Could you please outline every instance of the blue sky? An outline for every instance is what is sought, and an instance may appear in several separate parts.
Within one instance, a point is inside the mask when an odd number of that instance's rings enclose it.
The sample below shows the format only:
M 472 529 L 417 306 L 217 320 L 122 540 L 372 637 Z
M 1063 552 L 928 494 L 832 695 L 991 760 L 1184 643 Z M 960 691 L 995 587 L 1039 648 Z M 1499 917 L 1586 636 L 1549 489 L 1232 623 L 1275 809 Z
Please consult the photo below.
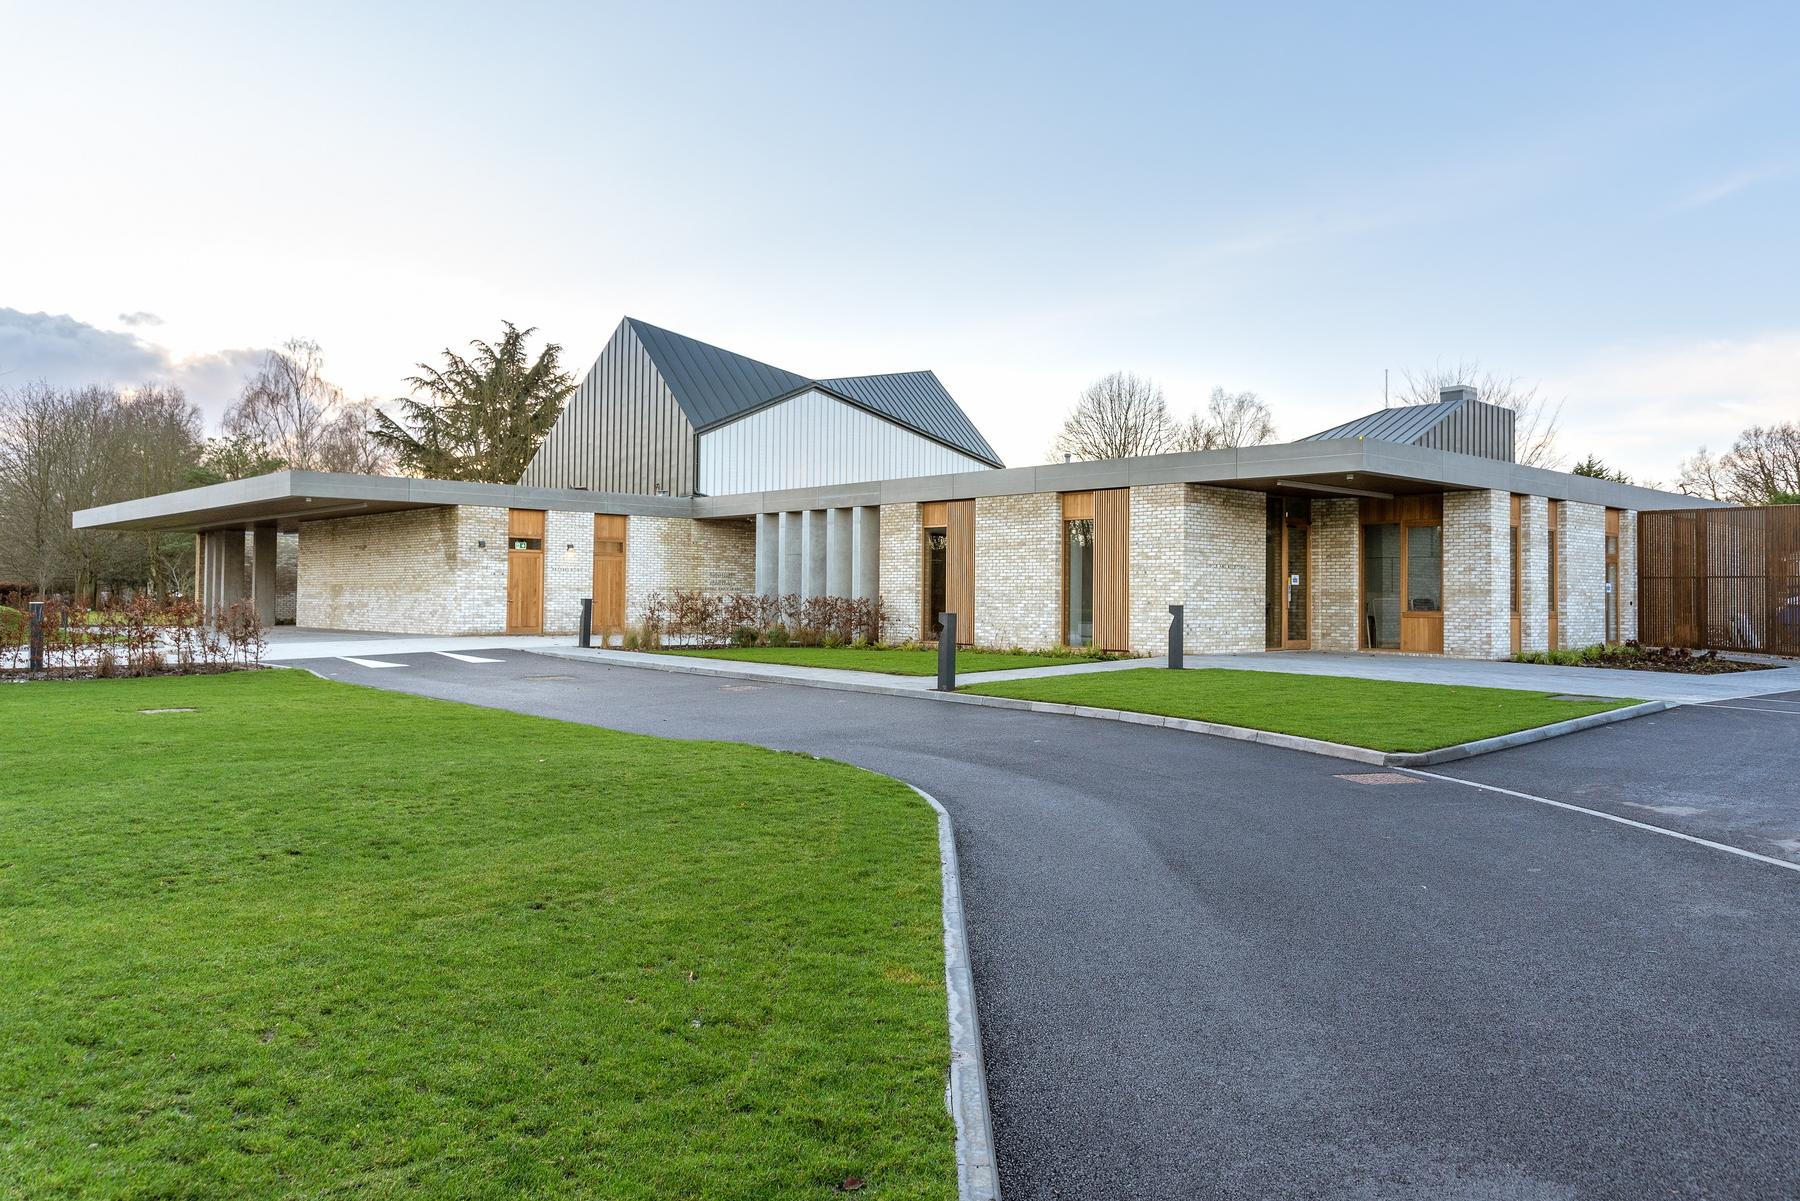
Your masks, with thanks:
M 540 326 L 583 369 L 626 313 L 816 376 L 933 367 L 1010 462 L 1041 461 L 1060 415 L 1090 378 L 1125 367 L 1160 379 L 1178 411 L 1198 405 L 1214 384 L 1262 393 L 1287 438 L 1380 405 L 1382 373 L 1471 358 L 1564 397 L 1565 452 L 1596 451 L 1638 475 L 1666 481 L 1695 444 L 1724 445 L 1745 423 L 1800 417 L 1800 5 L 1177 6 L 531 6 L 81 7 L 7 3 L 0 143 L 0 381 L 170 374 L 215 413 L 254 349 L 300 334 L 322 342 L 333 374 L 355 395 L 396 396 L 413 362 L 511 321 Z

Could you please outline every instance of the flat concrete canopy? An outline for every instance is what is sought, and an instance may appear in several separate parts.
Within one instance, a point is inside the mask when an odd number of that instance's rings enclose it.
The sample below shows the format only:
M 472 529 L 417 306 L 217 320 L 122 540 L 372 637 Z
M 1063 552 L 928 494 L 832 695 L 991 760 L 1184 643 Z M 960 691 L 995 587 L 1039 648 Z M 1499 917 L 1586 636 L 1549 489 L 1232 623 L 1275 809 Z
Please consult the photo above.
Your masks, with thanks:
M 1311 496 L 1385 496 L 1449 490 L 1490 489 L 1633 510 L 1722 507 L 1702 498 L 1401 443 L 1339 439 L 885 480 L 780 491 L 708 497 L 670 497 L 379 476 L 289 471 L 82 510 L 74 516 L 75 528 L 135 530 L 203 530 L 269 524 L 291 531 L 303 520 L 446 506 L 467 505 L 707 519 L 745 517 L 763 513 L 1182 483 Z
M 686 498 L 626 495 L 479 483 L 302 471 L 286 471 L 82 510 L 73 515 L 74 528 L 186 531 L 272 525 L 291 532 L 304 520 L 464 505 L 675 516 L 691 516 L 691 501 Z

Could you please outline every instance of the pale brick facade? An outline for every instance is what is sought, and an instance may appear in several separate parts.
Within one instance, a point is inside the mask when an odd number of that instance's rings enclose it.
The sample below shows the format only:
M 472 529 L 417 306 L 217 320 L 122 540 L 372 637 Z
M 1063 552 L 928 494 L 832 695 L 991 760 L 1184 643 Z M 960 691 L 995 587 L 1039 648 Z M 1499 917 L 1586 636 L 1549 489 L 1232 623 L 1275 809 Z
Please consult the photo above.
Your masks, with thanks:
M 304 522 L 299 527 L 297 624 L 309 628 L 419 633 L 447 635 L 503 632 L 506 612 L 506 509 L 465 507 L 420 510 Z
M 922 527 L 919 506 L 915 504 L 882 505 L 880 515 L 880 557 L 879 590 L 886 616 L 885 640 L 892 642 L 920 641 L 922 605 L 921 592 Z
M 1548 591 L 1549 573 L 1548 502 L 1544 497 L 1528 496 L 1521 499 L 1520 543 L 1521 547 L 1521 651 L 1536 652 L 1548 649 L 1550 600 Z
M 1443 560 L 1444 652 L 1449 655 L 1477 658 L 1502 658 L 1510 654 L 1510 588 L 1511 584 L 1510 493 L 1490 490 L 1445 492 L 1443 503 Z
M 575 633 L 579 627 L 581 600 L 592 596 L 594 515 L 590 513 L 559 511 L 548 511 L 544 545 L 544 595 L 543 632 L 547 634 Z
M 1565 501 L 1561 506 L 1562 528 L 1564 603 L 1561 612 L 1561 641 L 1564 648 L 1578 649 L 1604 641 L 1605 563 L 1605 510 L 1603 506 Z
M 1638 637 L 1637 511 L 1627 510 L 1621 513 L 1619 555 L 1620 620 L 1620 641 L 1632 641 Z
M 700 590 L 716 594 L 749 593 L 755 590 L 755 523 L 741 520 L 700 521 L 677 517 L 632 516 L 627 519 L 626 582 L 628 621 L 640 620 L 650 595 L 678 590 Z M 588 514 L 589 580 L 582 587 L 591 588 L 592 516 Z
M 1264 650 L 1264 574 L 1265 501 L 1261 493 L 1194 485 L 1170 484 L 1132 488 L 1129 575 L 1132 649 L 1145 654 L 1166 654 L 1170 621 L 1169 604 L 1184 605 L 1183 645 L 1197 653 Z
M 979 498 L 975 503 L 975 588 L 976 636 L 979 645 L 1036 649 L 1061 644 L 1065 639 L 1061 626 L 1062 520 L 1061 497 L 1056 493 L 1030 494 Z
M 1189 603 L 1184 584 L 1187 572 L 1187 485 L 1171 484 L 1132 488 L 1130 497 L 1128 583 L 1130 646 L 1147 654 L 1166 649 L 1170 618 L 1168 605 L 1188 602 L 1190 611 L 1184 611 L 1184 634 L 1192 623 L 1204 620 L 1198 603 Z
M 1314 500 L 1311 505 L 1311 650 L 1342 652 L 1360 649 L 1359 621 L 1360 565 L 1360 502 L 1354 498 Z

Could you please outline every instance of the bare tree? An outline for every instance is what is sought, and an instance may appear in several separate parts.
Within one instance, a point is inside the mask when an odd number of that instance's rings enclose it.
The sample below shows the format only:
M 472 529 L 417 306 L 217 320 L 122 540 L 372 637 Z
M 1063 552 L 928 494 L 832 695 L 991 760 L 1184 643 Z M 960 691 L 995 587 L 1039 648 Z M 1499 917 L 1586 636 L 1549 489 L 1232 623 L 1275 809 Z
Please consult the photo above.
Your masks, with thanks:
M 1161 387 L 1151 380 L 1129 372 L 1115 372 L 1087 386 L 1056 437 L 1054 451 L 1079 460 L 1113 459 L 1162 453 L 1172 449 L 1174 431 Z
M 278 350 L 269 352 L 261 369 L 246 380 L 239 397 L 225 413 L 222 425 L 227 439 L 246 438 L 265 447 L 270 455 L 293 469 L 368 473 L 380 471 L 388 462 L 387 452 L 368 432 L 374 420 L 373 401 L 347 402 L 341 389 L 323 376 L 323 354 L 317 342 L 291 338 Z
M 1214 387 L 1204 414 L 1193 414 L 1178 426 L 1174 439 L 1175 449 L 1186 451 L 1203 451 L 1265 444 L 1275 439 L 1275 430 L 1270 410 L 1253 391 L 1229 393 L 1221 387 Z
M 1438 403 L 1442 388 L 1462 386 L 1475 388 L 1479 400 L 1514 411 L 1514 458 L 1521 465 L 1557 469 L 1564 459 L 1556 446 L 1563 400 L 1546 397 L 1538 384 L 1526 384 L 1517 377 L 1499 375 L 1482 369 L 1478 361 L 1468 360 L 1446 367 L 1438 364 L 1427 370 L 1403 372 L 1399 391 L 1392 399 L 1401 404 Z
M 1729 486 L 1726 471 L 1719 456 L 1712 455 L 1705 446 L 1701 446 L 1694 455 L 1679 463 L 1677 485 L 1681 492 L 1714 500 L 1724 500 Z

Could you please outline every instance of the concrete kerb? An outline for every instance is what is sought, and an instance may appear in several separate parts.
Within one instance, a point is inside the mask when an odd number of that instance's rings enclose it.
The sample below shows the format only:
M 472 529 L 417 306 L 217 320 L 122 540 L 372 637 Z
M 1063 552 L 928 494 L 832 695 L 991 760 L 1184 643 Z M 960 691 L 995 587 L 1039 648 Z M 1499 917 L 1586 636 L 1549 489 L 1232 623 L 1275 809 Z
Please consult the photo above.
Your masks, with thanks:
M 945 1100 L 955 1123 L 959 1195 L 962 1201 L 999 1201 L 1000 1195 L 985 1072 L 960 885 L 960 877 L 954 832 L 948 812 L 934 797 L 915 786 L 908 785 L 936 811 L 939 836 L 948 1023 L 951 1049 L 950 1069 Z
M 1647 715 L 1675 707 L 1670 701 L 1651 701 L 1490 738 L 1419 752 L 1386 752 L 1295 735 L 1149 713 L 964 693 L 942 693 L 924 687 L 745 671 L 708 664 L 704 667 L 648 655 L 623 656 L 612 652 L 571 648 L 542 648 L 529 653 L 607 663 L 617 666 L 756 682 L 909 697 L 939 702 L 1081 717 L 1157 727 L 1267 745 L 1378 766 L 1397 767 L 1432 766 L 1566 735 L 1590 728 Z

